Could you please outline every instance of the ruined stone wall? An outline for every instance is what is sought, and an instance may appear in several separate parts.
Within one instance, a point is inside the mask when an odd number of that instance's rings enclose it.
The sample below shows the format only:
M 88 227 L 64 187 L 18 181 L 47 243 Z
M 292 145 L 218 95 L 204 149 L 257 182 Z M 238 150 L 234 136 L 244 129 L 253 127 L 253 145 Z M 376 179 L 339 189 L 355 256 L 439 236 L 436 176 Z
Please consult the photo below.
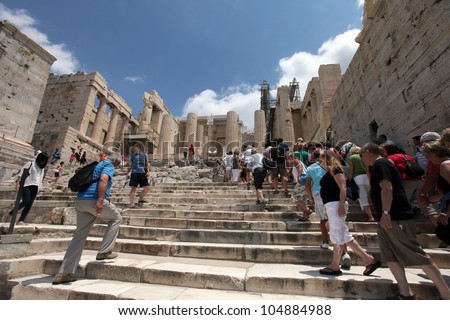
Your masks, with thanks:
M 10 137 L 30 143 L 32 139 L 34 129 L 39 110 L 40 103 L 45 89 L 51 66 L 56 59 L 50 54 L 22 33 L 13 25 L 3 20 L 0 24 L 0 67 L 1 71 L 0 84 L 0 132 Z
M 332 100 L 330 116 L 335 139 L 351 139 L 354 143 L 362 144 L 383 133 L 407 151 L 411 150 L 411 138 L 427 131 L 439 131 L 450 125 L 450 45 L 449 41 L 450 23 L 450 1 L 414 0 L 394 1 L 380 0 L 374 2 L 372 10 L 368 15 L 369 19 L 357 39 L 360 44 Z
M 94 107 L 88 104 L 90 94 L 89 83 L 90 80 L 87 74 L 81 72 L 74 75 L 50 75 L 47 83 L 35 129 L 35 135 L 33 139 L 33 143 L 42 149 L 52 153 L 56 147 L 60 149 L 64 147 L 65 134 L 70 126 L 79 132 L 87 130 L 89 122 L 93 122 L 95 118 Z M 77 144 L 69 146 L 77 148 Z M 88 119 L 87 123 L 83 123 Z
M 106 80 L 97 72 L 90 73 L 79 72 L 75 74 L 57 75 L 50 74 L 42 101 L 32 143 L 51 153 L 57 148 L 61 150 L 63 158 L 68 158 L 71 153 L 71 148 L 81 147 L 86 151 L 89 158 L 97 158 L 98 153 L 102 152 L 104 148 L 107 148 L 117 140 L 119 141 L 128 123 L 134 120 L 131 109 L 119 95 L 108 89 Z M 113 112 L 116 112 L 115 124 L 111 126 Z M 110 137 L 106 134 L 110 131 Z
M 338 64 L 320 65 L 318 72 L 319 77 L 313 77 L 308 84 L 300 107 L 296 106 L 294 110 L 295 121 L 300 121 L 295 128 L 296 137 L 301 137 L 306 141 L 315 141 L 322 142 L 327 140 L 327 132 L 331 124 L 330 113 L 330 107 L 333 95 L 339 85 L 342 78 L 340 66 Z
M 50 71 L 51 66 L 56 58 L 19 31 L 14 25 L 6 21 L 0 21 L 0 144 L 0 181 L 7 180 L 21 168 L 25 162 L 34 157 L 34 148 L 30 145 L 41 101 Z

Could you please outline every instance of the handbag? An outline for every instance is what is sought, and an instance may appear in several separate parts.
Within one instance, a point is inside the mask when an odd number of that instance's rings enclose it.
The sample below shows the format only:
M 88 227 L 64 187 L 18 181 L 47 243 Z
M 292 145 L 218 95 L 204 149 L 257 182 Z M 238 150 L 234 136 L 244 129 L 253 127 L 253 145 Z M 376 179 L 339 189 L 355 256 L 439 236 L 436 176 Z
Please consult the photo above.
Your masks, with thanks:
M 346 182 L 347 187 L 346 191 L 347 197 L 348 198 L 354 201 L 356 201 L 359 197 L 359 188 L 355 181 L 352 179 L 347 179 Z
M 425 174 L 425 170 L 416 162 L 408 160 L 406 157 L 406 155 L 404 155 L 405 163 L 405 174 L 410 177 L 419 177 L 424 175 Z

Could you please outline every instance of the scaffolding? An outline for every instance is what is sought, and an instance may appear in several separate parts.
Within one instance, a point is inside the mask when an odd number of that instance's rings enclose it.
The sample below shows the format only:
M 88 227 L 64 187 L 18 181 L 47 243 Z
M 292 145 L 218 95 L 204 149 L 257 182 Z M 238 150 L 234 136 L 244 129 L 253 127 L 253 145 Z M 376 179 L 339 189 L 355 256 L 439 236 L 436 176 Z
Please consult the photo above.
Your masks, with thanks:
M 300 102 L 300 94 L 299 83 L 294 76 L 292 83 L 291 81 L 289 85 L 290 89 L 290 95 L 289 93 L 290 102 Z
M 260 109 L 264 111 L 265 115 L 266 135 L 266 142 L 270 142 L 272 135 L 273 121 L 274 113 L 272 110 L 275 106 L 276 100 L 271 97 L 270 92 L 270 86 L 265 79 L 260 86 L 261 95 L 260 102 Z

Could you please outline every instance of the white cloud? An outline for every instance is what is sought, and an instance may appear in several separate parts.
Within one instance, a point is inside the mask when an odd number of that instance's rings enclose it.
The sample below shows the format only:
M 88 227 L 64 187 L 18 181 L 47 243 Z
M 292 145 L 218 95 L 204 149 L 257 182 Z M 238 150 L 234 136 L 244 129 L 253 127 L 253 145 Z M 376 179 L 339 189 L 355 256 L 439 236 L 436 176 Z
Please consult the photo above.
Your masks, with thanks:
M 317 77 L 319 66 L 325 64 L 340 64 L 342 74 L 346 70 L 358 46 L 354 39 L 360 31 L 359 29 L 351 29 L 339 35 L 324 42 L 316 54 L 305 52 L 298 52 L 289 57 L 283 58 L 279 61 L 280 78 L 276 87 L 283 85 L 288 85 L 292 81 L 294 77 L 299 81 L 301 98 L 303 97 L 307 84 L 313 77 Z M 184 117 L 188 112 L 193 112 L 200 116 L 212 115 L 223 115 L 230 111 L 236 111 L 249 130 L 253 130 L 254 126 L 254 111 L 260 108 L 260 85 L 240 85 L 242 86 L 230 88 L 218 95 L 215 91 L 208 89 L 188 99 L 184 107 Z
M 298 52 L 289 57 L 281 59 L 279 63 L 280 79 L 277 86 L 288 85 L 295 77 L 300 85 L 300 93 L 303 98 L 308 82 L 313 78 L 318 76 L 318 70 L 320 65 L 329 64 L 340 64 L 341 72 L 345 72 L 358 47 L 355 38 L 360 31 L 359 29 L 351 29 L 339 35 L 324 42 L 318 50 L 317 54 L 306 52 Z
M 365 0 L 357 0 L 357 3 L 358 7 L 363 7 L 364 5 Z
M 37 21 L 31 17 L 27 11 L 23 9 L 9 9 L 0 2 L 0 20 L 7 20 L 16 26 L 19 30 L 45 49 L 51 54 L 57 58 L 57 61 L 51 66 L 51 71 L 58 74 L 75 73 L 79 68 L 79 63 L 73 53 L 68 50 L 64 44 L 57 44 L 53 43 L 48 39 L 47 35 L 39 31 L 36 27 Z
M 260 93 L 259 85 L 251 86 L 247 84 L 242 84 L 236 87 L 232 87 L 228 88 L 219 95 L 215 91 L 208 89 L 188 99 L 183 110 L 183 115 L 186 116 L 188 112 L 193 112 L 200 116 L 215 115 L 224 115 L 231 111 L 235 111 L 239 116 L 239 118 L 249 130 L 253 130 L 254 114 L 255 110 L 259 109 L 259 103 Z
M 126 75 L 125 80 L 133 82 L 133 83 L 139 81 L 143 81 L 145 77 L 137 76 L 127 76 Z

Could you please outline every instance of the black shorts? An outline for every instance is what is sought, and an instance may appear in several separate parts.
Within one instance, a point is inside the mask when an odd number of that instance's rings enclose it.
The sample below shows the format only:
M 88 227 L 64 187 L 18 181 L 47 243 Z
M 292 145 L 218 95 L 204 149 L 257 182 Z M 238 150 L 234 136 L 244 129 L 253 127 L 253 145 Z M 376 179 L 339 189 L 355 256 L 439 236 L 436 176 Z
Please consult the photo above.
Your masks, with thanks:
M 138 187 L 138 186 L 142 187 L 149 186 L 149 183 L 145 173 L 132 173 L 130 179 L 130 181 L 129 186 L 134 187 Z
M 258 168 L 253 172 L 254 178 L 254 183 L 255 189 L 259 190 L 263 189 L 263 183 L 267 174 L 267 171 L 262 169 L 263 168 Z

